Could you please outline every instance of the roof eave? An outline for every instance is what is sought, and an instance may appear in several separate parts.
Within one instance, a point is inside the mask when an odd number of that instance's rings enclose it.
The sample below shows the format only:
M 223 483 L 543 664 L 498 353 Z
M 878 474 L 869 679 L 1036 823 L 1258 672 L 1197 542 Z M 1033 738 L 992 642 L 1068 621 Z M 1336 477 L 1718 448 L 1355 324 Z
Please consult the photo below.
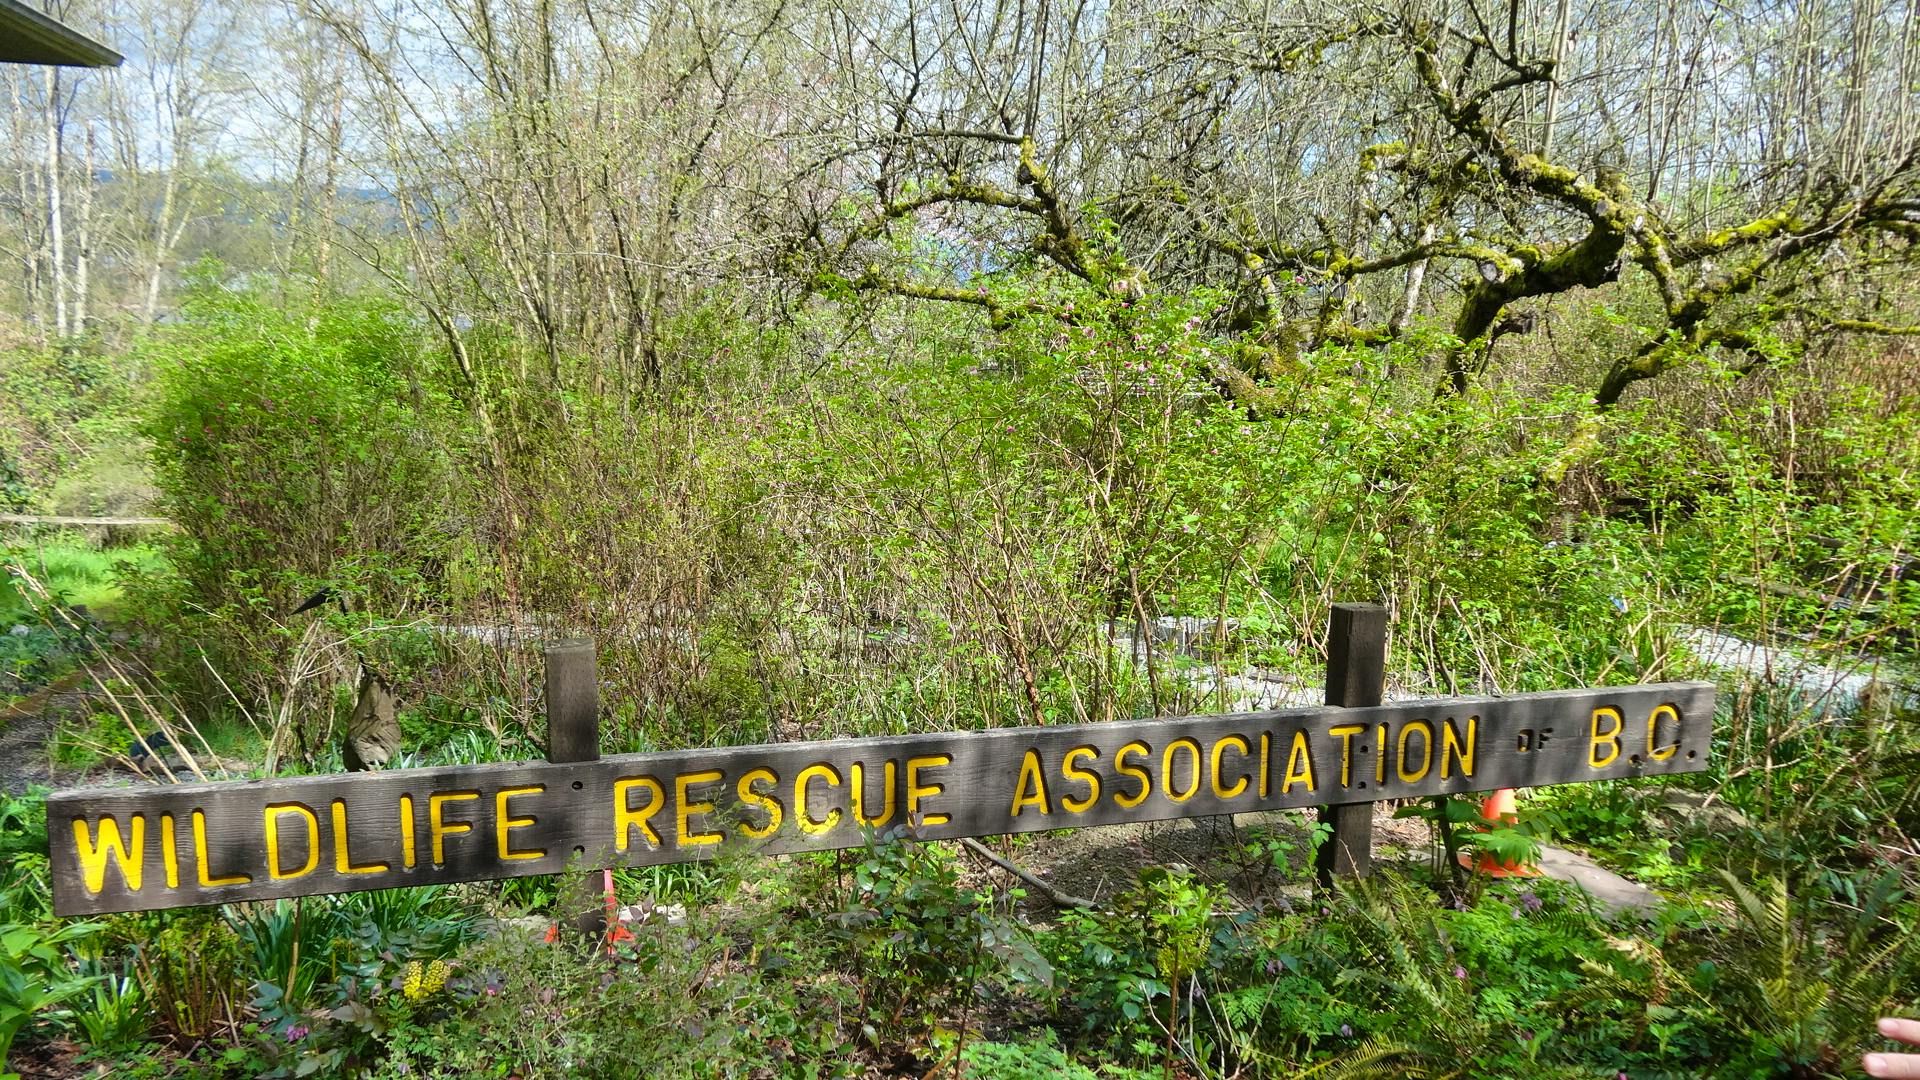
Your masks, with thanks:
M 117 67 L 123 60 L 121 54 L 18 0 L 0 0 L 0 62 L 7 62 L 80 67 Z

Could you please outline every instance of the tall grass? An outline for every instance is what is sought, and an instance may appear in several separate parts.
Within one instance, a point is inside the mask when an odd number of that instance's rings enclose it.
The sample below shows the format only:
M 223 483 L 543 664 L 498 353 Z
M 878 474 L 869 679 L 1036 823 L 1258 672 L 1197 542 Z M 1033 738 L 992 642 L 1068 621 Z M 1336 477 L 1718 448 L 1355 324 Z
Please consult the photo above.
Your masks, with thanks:
M 160 549 L 146 544 L 105 550 L 76 534 L 63 532 L 47 539 L 26 539 L 0 545 L 0 563 L 21 565 L 42 582 L 57 601 L 66 605 L 82 605 L 98 617 L 113 616 L 123 600 L 122 581 L 127 571 L 156 572 L 162 568 L 166 559 Z M 29 598 L 20 581 L 10 575 L 0 578 L 0 623 L 38 625 L 37 604 Z

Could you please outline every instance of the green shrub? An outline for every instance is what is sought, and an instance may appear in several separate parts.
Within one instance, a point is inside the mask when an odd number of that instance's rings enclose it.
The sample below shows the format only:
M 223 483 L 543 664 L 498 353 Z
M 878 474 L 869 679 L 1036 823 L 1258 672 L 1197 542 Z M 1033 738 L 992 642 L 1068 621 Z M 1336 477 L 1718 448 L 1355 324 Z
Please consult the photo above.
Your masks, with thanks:
M 1219 966 L 1237 938 L 1220 910 L 1225 890 L 1198 882 L 1189 871 L 1153 868 L 1143 871 L 1137 884 L 1115 898 L 1111 912 L 1070 911 L 1063 914 L 1058 929 L 1044 939 L 1053 970 L 1052 989 L 1056 1002 L 1070 1007 L 1080 1031 L 1123 1057 L 1146 1060 L 1157 1057 L 1170 1069 L 1177 1049 L 1191 1059 L 1207 1057 L 1196 1044 L 1195 1018 L 1189 1003 L 1199 997 L 1194 984 Z
M 1023 928 L 994 914 L 988 894 L 959 886 L 959 871 L 951 856 L 934 847 L 905 840 L 895 834 L 871 842 L 853 872 L 849 905 L 830 919 L 849 951 L 849 968 L 862 974 L 863 996 L 867 1005 L 866 1036 L 877 1045 L 933 1028 L 941 1018 L 967 1011 L 992 983 L 1005 980 L 1048 981 L 1052 973 L 1027 940 Z
M 758 982 L 752 973 L 725 961 L 735 941 L 655 924 L 639 926 L 610 962 L 528 936 L 504 935 L 482 942 L 451 965 L 443 989 L 404 1003 L 405 991 L 382 994 L 366 1022 L 381 1048 L 377 1055 L 331 1059 L 357 1062 L 370 1077 L 464 1077 L 477 1074 L 558 1077 L 617 1075 L 676 1077 L 744 1075 L 852 1075 L 858 1066 L 835 1041 L 834 1011 L 852 1004 L 822 995 L 820 987 L 791 986 Z
M 146 425 L 164 512 L 180 529 L 166 541 L 169 567 L 133 581 L 138 612 L 155 628 L 175 674 L 223 702 L 230 687 L 247 709 L 294 691 L 310 695 L 295 711 L 310 711 L 331 687 L 286 671 L 317 663 L 312 652 L 325 644 L 300 638 L 308 621 L 340 616 L 331 604 L 292 627 L 286 617 L 309 593 L 328 586 L 357 613 L 346 625 L 362 631 L 354 647 L 379 655 L 386 637 L 364 631 L 434 605 L 440 569 L 450 549 L 443 441 L 452 413 L 446 397 L 415 368 L 421 331 L 397 306 L 379 300 L 340 300 L 310 307 L 287 306 L 266 295 L 226 288 L 209 273 L 194 285 L 179 324 L 155 335 L 143 349 L 156 374 Z M 208 665 L 227 683 L 216 685 Z
M 44 797 L 47 789 L 34 787 L 19 795 L 0 793 L 0 897 L 6 900 L 0 907 L 0 919 L 11 921 L 36 921 L 51 913 L 47 907 L 46 868 L 47 836 Z
M 135 931 L 138 943 L 122 941 L 132 947 L 134 972 L 141 994 L 150 1005 L 154 1027 L 178 1046 L 188 1047 L 224 1034 L 231 1036 L 251 997 L 241 944 L 232 927 L 213 909 L 190 909 L 143 916 L 118 925 L 120 935 Z
M 91 981 L 86 993 L 72 1008 L 74 1025 L 83 1041 L 96 1052 L 109 1053 L 131 1049 L 143 1040 L 148 1032 L 151 1019 L 148 1003 L 138 980 L 129 969 L 131 965 L 121 958 L 95 955 L 79 957 L 78 973 Z
M 0 383 L 8 391 L 0 397 L 0 504 L 21 511 L 36 503 L 53 503 L 57 512 L 72 512 L 73 477 L 89 471 L 120 474 L 117 482 L 95 488 L 103 498 L 97 508 L 123 513 L 140 507 L 144 491 L 138 468 L 127 469 L 126 448 L 135 443 L 140 365 L 136 357 L 103 353 L 95 346 L 69 343 L 54 349 L 0 349 Z M 69 497 L 57 497 L 64 487 Z
M 96 933 L 101 928 L 95 923 L 70 923 L 59 926 L 34 925 L 0 922 L 0 1068 L 17 1035 L 40 1014 L 58 1005 L 80 997 L 95 983 L 97 977 L 75 973 L 69 966 L 65 948 Z

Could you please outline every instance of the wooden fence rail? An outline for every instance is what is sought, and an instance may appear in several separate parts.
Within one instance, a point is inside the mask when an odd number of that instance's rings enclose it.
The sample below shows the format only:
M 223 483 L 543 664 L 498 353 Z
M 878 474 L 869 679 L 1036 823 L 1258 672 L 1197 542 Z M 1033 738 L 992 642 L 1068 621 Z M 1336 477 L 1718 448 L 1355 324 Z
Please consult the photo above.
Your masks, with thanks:
M 129 516 L 121 517 L 97 517 L 0 513 L 0 524 L 60 527 L 103 528 L 126 527 L 173 527 L 173 522 L 166 518 Z

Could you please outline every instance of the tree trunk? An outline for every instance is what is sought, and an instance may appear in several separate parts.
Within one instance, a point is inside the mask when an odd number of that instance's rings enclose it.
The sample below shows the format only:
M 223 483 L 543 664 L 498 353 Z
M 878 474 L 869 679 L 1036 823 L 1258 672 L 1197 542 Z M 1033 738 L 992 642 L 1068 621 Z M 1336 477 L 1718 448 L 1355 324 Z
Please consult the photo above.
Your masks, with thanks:
M 337 204 L 338 174 L 344 134 L 344 85 L 335 79 L 331 113 L 328 121 L 324 168 L 320 192 L 321 212 L 318 223 L 318 239 L 315 250 L 314 276 L 323 293 L 330 275 L 331 240 L 334 232 Z
M 78 193 L 79 197 L 71 324 L 73 334 L 84 334 L 87 328 L 90 286 L 90 272 L 95 176 L 95 137 L 90 125 L 87 130 L 84 170 Z
M 62 338 L 68 335 L 68 295 L 61 181 L 61 125 L 59 115 L 59 73 L 57 68 L 49 68 L 44 75 L 47 96 L 44 104 L 46 152 L 46 207 L 48 227 L 53 324 L 56 336 Z
M 171 247 L 169 232 L 179 181 L 179 172 L 183 165 L 177 154 L 169 165 L 162 197 L 153 225 L 152 241 L 153 245 L 147 278 L 146 294 L 142 312 L 142 325 L 150 326 L 156 318 L 159 294 L 167 255 Z
M 1409 323 L 1417 310 L 1430 260 L 1422 258 L 1409 266 L 1404 293 L 1400 304 L 1389 324 L 1390 333 L 1397 337 Z M 1417 242 L 1422 245 L 1432 243 L 1437 230 L 1431 222 L 1423 225 Z
M 1542 135 L 1540 156 L 1551 161 L 1553 152 L 1554 130 L 1557 122 L 1562 76 L 1561 67 L 1564 59 L 1569 29 L 1571 0 L 1559 0 L 1556 12 L 1551 49 L 1553 72 L 1546 93 L 1544 131 Z
M 24 309 L 28 322 L 44 334 L 51 320 L 44 308 L 44 290 L 42 280 L 45 223 L 36 182 L 41 167 L 24 152 L 31 142 L 33 126 L 37 123 L 25 90 L 28 84 L 26 72 L 7 73 L 10 109 L 10 135 L 15 145 L 23 149 L 16 162 L 14 199 L 18 212 L 21 240 L 19 256 Z

